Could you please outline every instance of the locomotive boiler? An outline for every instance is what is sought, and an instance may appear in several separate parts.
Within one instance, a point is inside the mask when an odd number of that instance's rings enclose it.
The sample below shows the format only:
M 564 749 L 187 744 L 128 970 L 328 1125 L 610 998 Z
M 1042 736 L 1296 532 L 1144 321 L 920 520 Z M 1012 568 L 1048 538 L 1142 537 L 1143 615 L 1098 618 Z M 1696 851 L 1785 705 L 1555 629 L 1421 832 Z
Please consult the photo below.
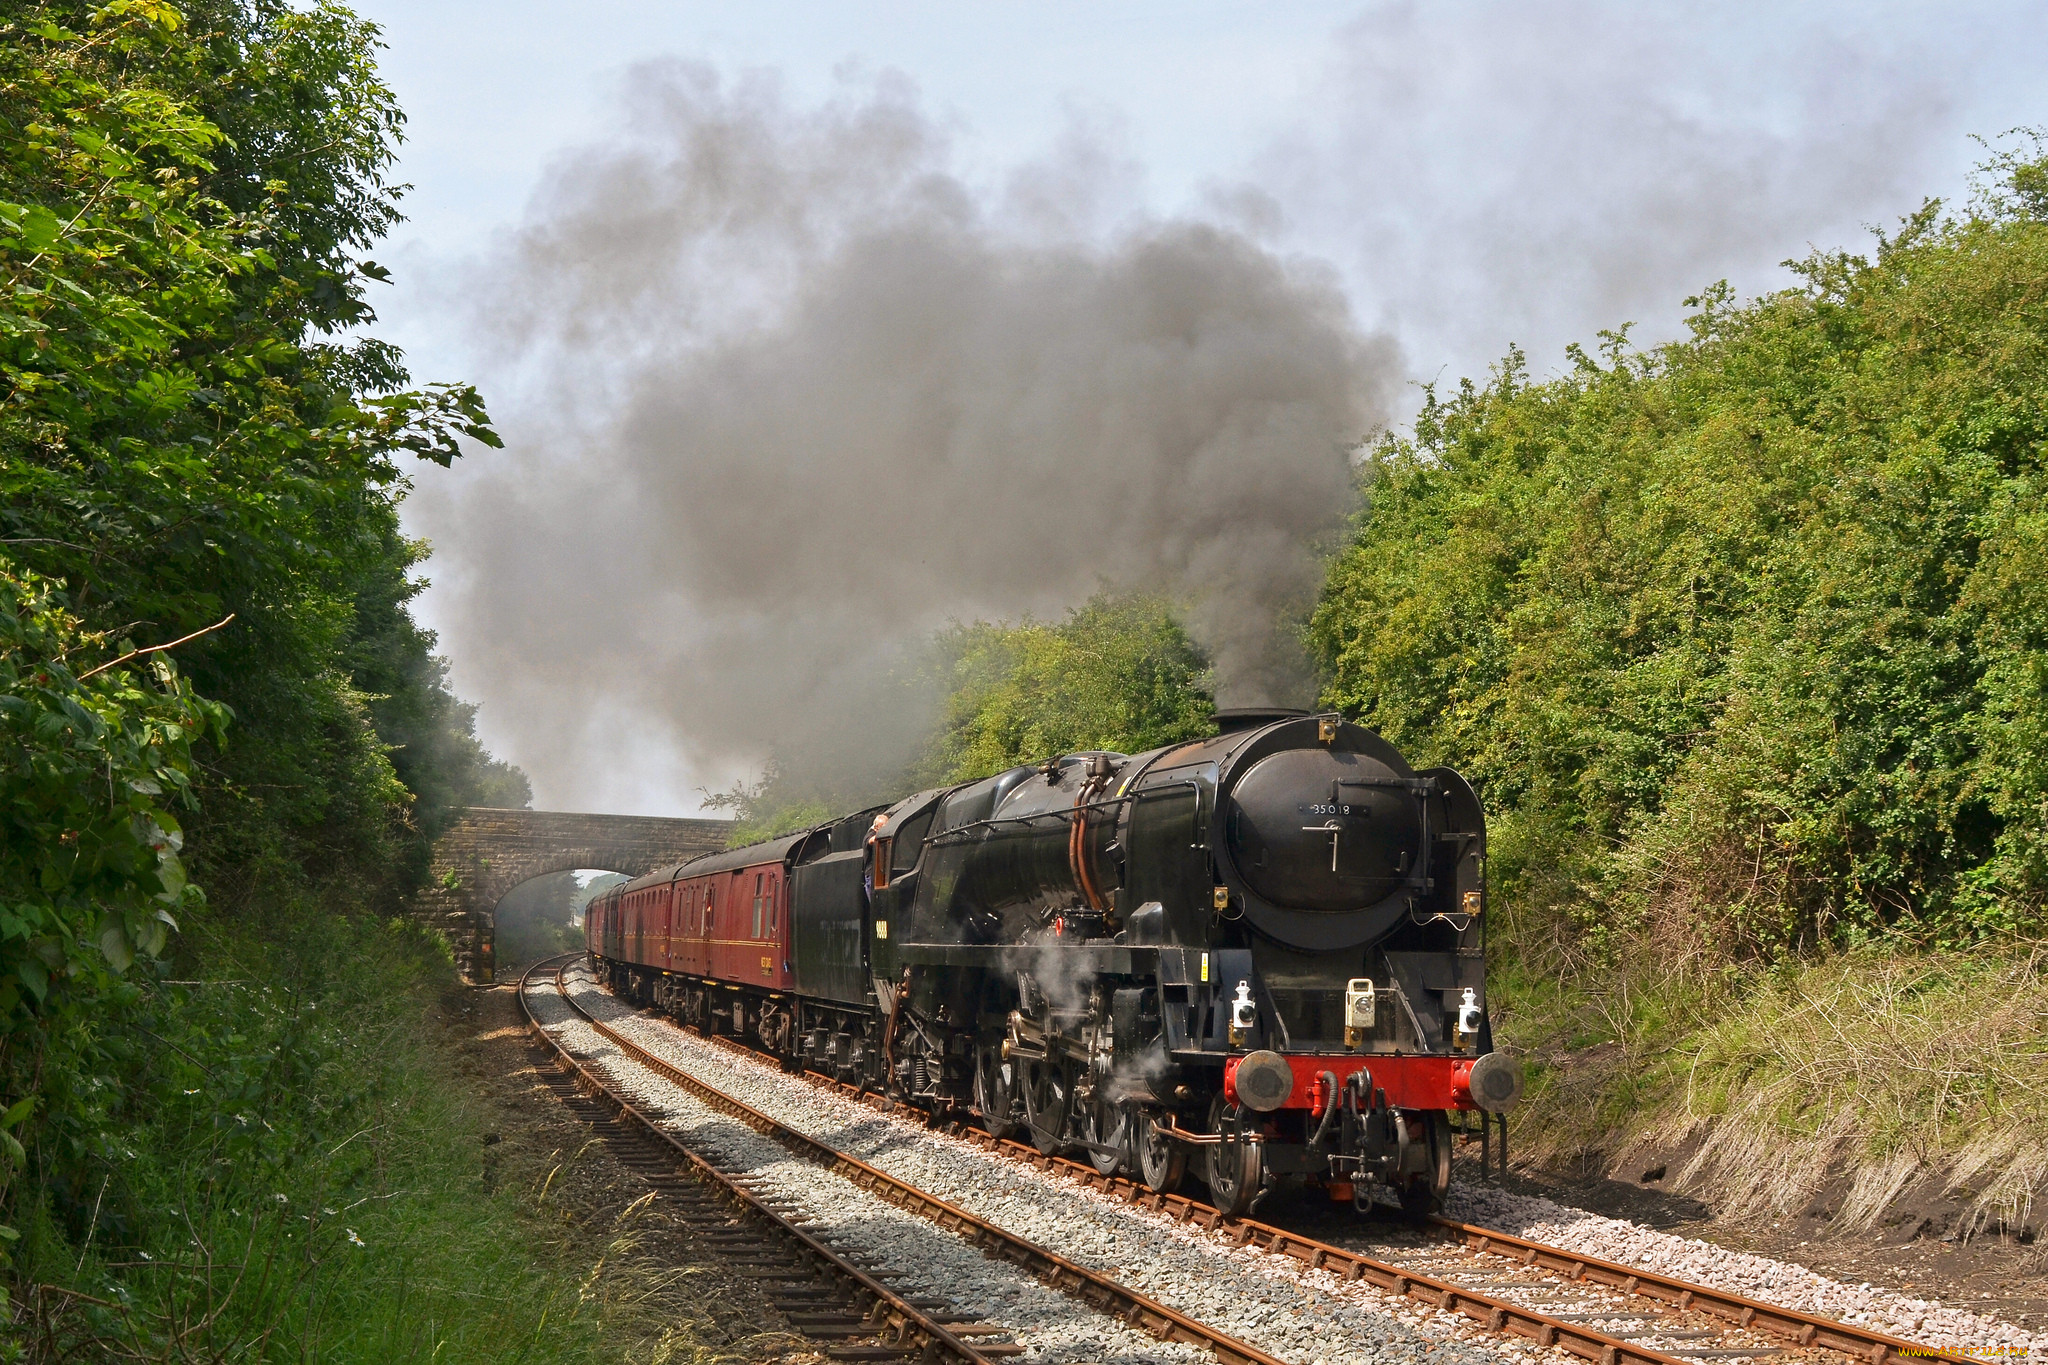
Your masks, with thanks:
M 1220 1208 L 1236 1213 L 1279 1182 L 1308 1182 L 1363 1205 L 1385 1188 L 1413 1212 L 1432 1208 L 1449 1182 L 1454 1113 L 1506 1111 L 1521 1094 L 1520 1070 L 1492 1047 L 1485 988 L 1485 829 L 1472 788 L 1449 768 L 1415 772 L 1380 736 L 1336 716 L 1260 711 L 1219 713 L 1216 736 L 1140 754 L 1078 753 L 905 799 L 771 843 L 709 856 L 628 884 L 593 905 L 588 928 L 593 963 L 614 988 L 708 1028 L 743 1034 L 798 1064 L 881 1089 L 937 1114 L 971 1113 L 994 1135 L 1014 1135 L 1165 1191 L 1196 1171 Z M 751 913 L 719 913 L 751 893 Z

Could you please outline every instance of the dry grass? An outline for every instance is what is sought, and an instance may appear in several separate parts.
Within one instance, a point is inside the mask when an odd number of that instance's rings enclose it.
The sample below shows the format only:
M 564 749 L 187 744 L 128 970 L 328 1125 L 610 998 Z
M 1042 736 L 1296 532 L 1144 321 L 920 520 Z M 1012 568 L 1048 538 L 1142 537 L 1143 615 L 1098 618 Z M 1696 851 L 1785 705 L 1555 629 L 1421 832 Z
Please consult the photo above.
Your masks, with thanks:
M 1694 1037 L 1674 1119 L 1689 1126 L 1710 1119 L 1711 1128 L 1678 1182 L 1713 1189 L 1782 1214 L 1812 1201 L 1835 1171 L 1848 1173 L 1851 1186 L 1833 1216 L 1848 1227 L 1868 1227 L 1917 1181 L 1938 1180 L 1944 1193 L 1968 1198 L 1975 1222 L 2025 1223 L 2048 1174 L 2048 948 L 2006 958 L 1848 955 L 1767 980 L 1729 1013 Z
M 1868 1228 L 1912 1190 L 1965 1200 L 1968 1228 L 2026 1225 L 2048 1180 L 2048 944 L 2001 953 L 1899 956 L 1866 951 L 1737 979 L 1707 993 L 1697 981 L 1671 982 L 1665 1001 L 1640 983 L 1575 1006 L 1579 1031 L 1611 1042 L 1554 1057 L 1522 1150 L 1552 1157 L 1588 1145 L 1584 1114 L 1601 1118 L 1600 1148 L 1627 1157 L 1646 1151 L 1690 1150 L 1666 1188 L 1700 1195 L 1723 1207 L 1779 1219 L 1826 1197 L 1832 1221 L 1846 1230 Z

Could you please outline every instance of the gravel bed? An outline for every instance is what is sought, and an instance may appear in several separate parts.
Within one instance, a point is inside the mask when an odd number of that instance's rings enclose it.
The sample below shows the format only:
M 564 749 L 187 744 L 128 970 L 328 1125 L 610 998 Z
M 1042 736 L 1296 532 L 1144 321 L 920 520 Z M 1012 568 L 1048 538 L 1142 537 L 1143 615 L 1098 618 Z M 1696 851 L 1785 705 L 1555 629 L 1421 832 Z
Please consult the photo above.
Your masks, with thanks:
M 873 1110 L 628 1008 L 573 968 L 567 980 L 579 1003 L 610 1027 L 687 1073 L 849 1156 L 862 1160 L 1079 1264 L 1107 1274 L 1180 1312 L 1216 1327 L 1285 1360 L 1351 1363 L 1413 1361 L 1436 1365 L 1501 1365 L 1505 1362 L 1562 1362 L 1573 1359 L 1559 1351 L 1496 1335 L 1465 1318 L 1254 1250 L 1226 1247 L 1206 1233 L 1021 1164 L 994 1158 L 977 1146 Z
M 799 1205 L 812 1220 L 804 1229 L 842 1252 L 863 1254 L 881 1262 L 876 1274 L 901 1294 L 942 1298 L 960 1313 L 1011 1328 L 1026 1361 L 1055 1365 L 1120 1362 L 1166 1365 L 1214 1365 L 1206 1350 L 1190 1345 L 1160 1342 L 1043 1285 L 1019 1269 L 987 1258 L 929 1222 L 907 1214 L 703 1104 L 689 1093 L 640 1066 L 577 1017 L 548 984 L 532 987 L 527 998 L 542 1025 L 612 1082 L 622 1096 L 730 1174 L 743 1176 L 758 1195 Z
M 1867 1327 L 1919 1343 L 1989 1354 L 1992 1347 L 2009 1360 L 2024 1352 L 2029 1360 L 2048 1361 L 2048 1335 L 1934 1300 L 1915 1299 L 1867 1283 L 1853 1284 L 1831 1279 L 1798 1264 L 1734 1250 L 1565 1206 L 1546 1199 L 1479 1187 L 1454 1189 L 1446 1216 L 1491 1227 L 1593 1257 L 1680 1278 L 1750 1298 Z

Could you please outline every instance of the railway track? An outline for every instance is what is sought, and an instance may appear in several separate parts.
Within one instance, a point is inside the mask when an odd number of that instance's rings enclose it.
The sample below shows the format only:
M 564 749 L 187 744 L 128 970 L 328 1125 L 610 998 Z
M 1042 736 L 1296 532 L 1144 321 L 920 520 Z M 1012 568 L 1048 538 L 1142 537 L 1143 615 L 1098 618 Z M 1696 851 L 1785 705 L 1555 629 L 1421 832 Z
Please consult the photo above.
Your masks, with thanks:
M 689 1148 L 610 1087 L 534 1016 L 527 994 L 538 963 L 521 978 L 518 998 L 530 1032 L 554 1053 L 557 1068 L 546 1080 L 559 1099 L 593 1128 L 625 1166 L 639 1174 L 708 1248 L 718 1251 L 729 1266 L 762 1281 L 768 1300 L 804 1335 L 820 1341 L 828 1357 L 851 1363 L 915 1358 L 923 1365 L 988 1365 L 1022 1348 L 978 1339 L 1007 1333 L 988 1324 L 962 1323 L 946 1312 L 946 1304 L 900 1293 L 868 1267 L 806 1230 L 800 1214 Z
M 1838 1365 L 1845 1357 L 1875 1365 L 1900 1365 L 1902 1359 L 1944 1361 L 1961 1365 L 1973 1357 L 1928 1347 L 1857 1325 L 1843 1323 L 1635 1268 L 1609 1263 L 1500 1231 L 1441 1219 L 1431 1221 L 1436 1238 L 1396 1264 L 1252 1218 L 1226 1218 L 1214 1207 L 1184 1196 L 1161 1194 L 1079 1163 L 955 1123 L 945 1131 L 994 1155 L 1048 1172 L 1199 1229 L 1233 1247 L 1254 1250 L 1464 1317 L 1491 1330 L 1605 1365 L 1722 1361 L 1773 1357 Z M 886 1113 L 900 1109 L 892 1101 L 815 1073 L 802 1073 L 807 1082 Z M 608 1037 L 672 1075 L 689 1075 L 592 1019 Z M 711 1044 L 779 1069 L 778 1060 L 729 1038 L 709 1037 Z M 853 1161 L 816 1140 L 796 1134 L 825 1160 Z M 691 1076 L 686 1084 L 712 1090 Z
M 1539 1340 L 1544 1317 L 1562 1324 L 1580 1320 L 1633 1325 L 1615 1337 L 1671 1343 L 1668 1353 L 1685 1360 L 1744 1359 L 1800 1352 L 1822 1359 L 1845 1356 L 1874 1365 L 1895 1365 L 1903 1359 L 1944 1361 L 1960 1365 L 1971 1357 L 1626 1265 L 1608 1262 L 1493 1229 L 1433 1216 L 1428 1227 L 1442 1235 L 1428 1253 L 1399 1266 L 1268 1223 L 1246 1218 L 1226 1219 L 1212 1206 L 1178 1195 L 1161 1195 L 1127 1180 L 1105 1176 L 1090 1165 L 1044 1155 L 1034 1148 L 956 1124 L 949 1131 L 1003 1157 L 1057 1172 L 1081 1184 L 1214 1231 L 1234 1242 L 1372 1283 L 1380 1289 L 1445 1306 L 1447 1294 L 1464 1301 L 1473 1287 L 1493 1288 L 1510 1303 L 1563 1289 L 1573 1296 L 1570 1315 L 1522 1304 Z M 1588 1359 L 1607 1359 L 1566 1338 L 1558 1343 Z M 812 1082 L 838 1086 L 836 1081 L 806 1072 Z

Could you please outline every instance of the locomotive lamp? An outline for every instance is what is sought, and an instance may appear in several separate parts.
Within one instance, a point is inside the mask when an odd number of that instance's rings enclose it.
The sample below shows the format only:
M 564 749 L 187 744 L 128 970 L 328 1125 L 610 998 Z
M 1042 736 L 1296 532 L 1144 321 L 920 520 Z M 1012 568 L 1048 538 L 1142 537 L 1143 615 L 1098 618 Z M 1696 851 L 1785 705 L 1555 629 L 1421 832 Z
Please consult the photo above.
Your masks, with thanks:
M 1233 1047 L 1243 1044 L 1245 1035 L 1257 1025 L 1257 1009 L 1251 995 L 1248 981 L 1240 980 L 1237 984 L 1235 996 L 1230 1002 L 1229 1042 Z
M 1230 892 L 1226 886 L 1218 885 L 1213 888 L 1212 901 L 1214 910 L 1220 913 L 1229 909 L 1230 905 Z
M 1482 1017 L 1482 1011 L 1476 1000 L 1474 988 L 1464 988 L 1462 1000 L 1458 1010 L 1453 1042 L 1454 1047 L 1461 1048 L 1468 1046 L 1477 1035 Z
M 1337 717 L 1323 717 L 1318 719 L 1317 726 L 1317 734 L 1318 742 L 1327 745 L 1334 743 L 1338 733 L 1339 721 Z
M 1376 1016 L 1376 990 L 1371 978 L 1350 979 L 1347 985 L 1344 1002 L 1344 1040 L 1347 1047 L 1355 1049 L 1363 1043 L 1365 1035 L 1374 1025 Z

